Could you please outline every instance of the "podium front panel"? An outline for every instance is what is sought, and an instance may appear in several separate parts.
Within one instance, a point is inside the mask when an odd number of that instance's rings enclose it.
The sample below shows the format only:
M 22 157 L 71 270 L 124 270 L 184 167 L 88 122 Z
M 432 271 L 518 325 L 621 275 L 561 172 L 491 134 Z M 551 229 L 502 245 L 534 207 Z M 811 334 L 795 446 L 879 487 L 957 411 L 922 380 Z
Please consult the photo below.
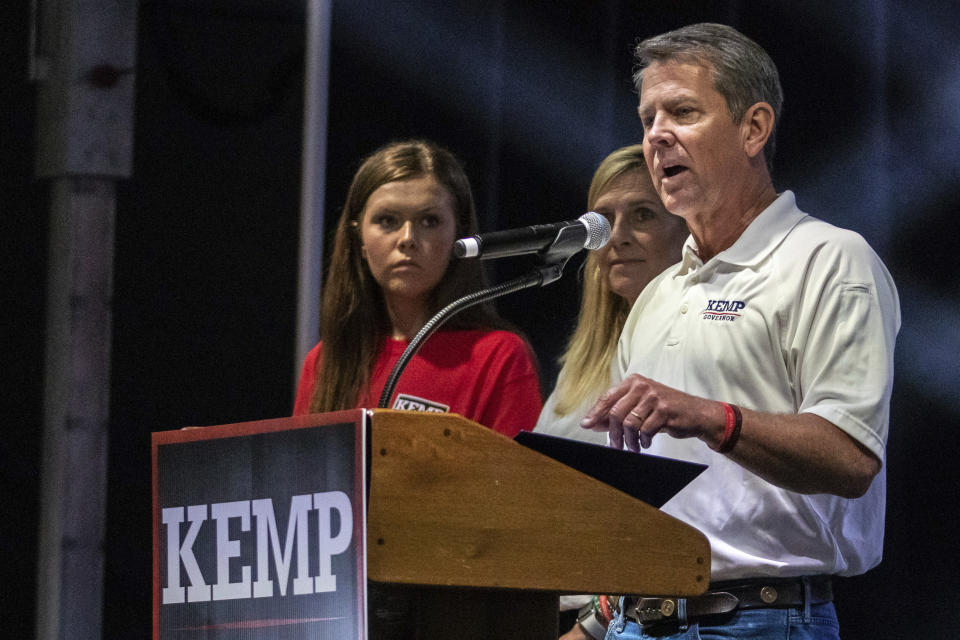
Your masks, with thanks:
M 154 498 L 154 638 L 201 639 L 235 638 L 286 639 L 321 637 L 364 638 L 366 625 L 365 510 L 365 412 L 353 411 L 282 420 L 258 422 L 156 433 L 153 440 Z

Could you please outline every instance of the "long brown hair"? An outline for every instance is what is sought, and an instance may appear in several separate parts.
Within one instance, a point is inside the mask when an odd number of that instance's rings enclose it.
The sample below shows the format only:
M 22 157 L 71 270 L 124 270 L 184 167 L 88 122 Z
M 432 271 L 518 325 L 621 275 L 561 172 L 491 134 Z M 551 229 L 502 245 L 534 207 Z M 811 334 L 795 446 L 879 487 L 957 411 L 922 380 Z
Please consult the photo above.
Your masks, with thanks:
M 365 159 L 352 180 L 336 230 L 333 249 L 321 302 L 320 335 L 323 345 L 310 407 L 310 412 L 324 412 L 355 407 L 368 383 L 378 353 L 391 328 L 382 292 L 361 255 L 359 228 L 367 200 L 375 190 L 386 183 L 431 175 L 453 195 L 456 238 L 478 233 L 476 213 L 469 182 L 460 163 L 452 153 L 433 143 L 421 140 L 410 140 L 388 144 Z M 487 285 L 479 260 L 450 260 L 442 280 L 430 294 L 429 311 L 431 316 L 453 300 Z M 470 307 L 445 323 L 444 329 L 493 328 L 508 328 L 489 304 Z

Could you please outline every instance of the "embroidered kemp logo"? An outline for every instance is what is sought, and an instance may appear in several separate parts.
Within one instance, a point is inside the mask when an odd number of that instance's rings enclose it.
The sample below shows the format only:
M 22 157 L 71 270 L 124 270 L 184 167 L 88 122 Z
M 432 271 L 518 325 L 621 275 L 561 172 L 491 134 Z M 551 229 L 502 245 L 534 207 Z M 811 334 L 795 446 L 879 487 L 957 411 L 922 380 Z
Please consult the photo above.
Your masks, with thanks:
M 450 410 L 449 406 L 431 401 L 411 395 L 402 394 L 398 394 L 393 405 L 392 409 L 415 411 L 446 413 Z
M 702 319 L 711 321 L 734 322 L 741 315 L 740 311 L 745 308 L 746 303 L 738 300 L 731 301 L 725 300 L 709 300 L 706 308 L 702 314 Z

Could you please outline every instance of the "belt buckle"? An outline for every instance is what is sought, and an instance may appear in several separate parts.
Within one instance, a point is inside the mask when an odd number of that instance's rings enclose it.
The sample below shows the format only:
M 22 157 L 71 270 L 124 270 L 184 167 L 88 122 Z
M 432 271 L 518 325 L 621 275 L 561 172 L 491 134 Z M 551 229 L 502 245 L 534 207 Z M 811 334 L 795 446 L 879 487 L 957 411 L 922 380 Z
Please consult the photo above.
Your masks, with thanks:
M 640 624 L 645 626 L 657 623 L 673 616 L 676 611 L 676 600 L 668 598 L 640 598 L 634 608 L 634 613 L 636 618 Z

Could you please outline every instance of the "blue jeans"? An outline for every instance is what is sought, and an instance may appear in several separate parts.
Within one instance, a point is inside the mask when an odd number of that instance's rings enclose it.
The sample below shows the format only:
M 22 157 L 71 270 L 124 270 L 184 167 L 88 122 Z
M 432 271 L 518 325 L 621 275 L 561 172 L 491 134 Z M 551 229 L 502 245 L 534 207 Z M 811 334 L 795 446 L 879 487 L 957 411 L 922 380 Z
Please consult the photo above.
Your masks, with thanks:
M 806 607 L 790 608 L 764 608 L 739 610 L 725 615 L 689 621 L 688 625 L 672 622 L 651 627 L 644 631 L 634 620 L 626 617 L 622 607 L 608 628 L 605 640 L 728 640 L 732 638 L 755 640 L 839 640 L 839 628 L 833 603 L 823 603 Z

